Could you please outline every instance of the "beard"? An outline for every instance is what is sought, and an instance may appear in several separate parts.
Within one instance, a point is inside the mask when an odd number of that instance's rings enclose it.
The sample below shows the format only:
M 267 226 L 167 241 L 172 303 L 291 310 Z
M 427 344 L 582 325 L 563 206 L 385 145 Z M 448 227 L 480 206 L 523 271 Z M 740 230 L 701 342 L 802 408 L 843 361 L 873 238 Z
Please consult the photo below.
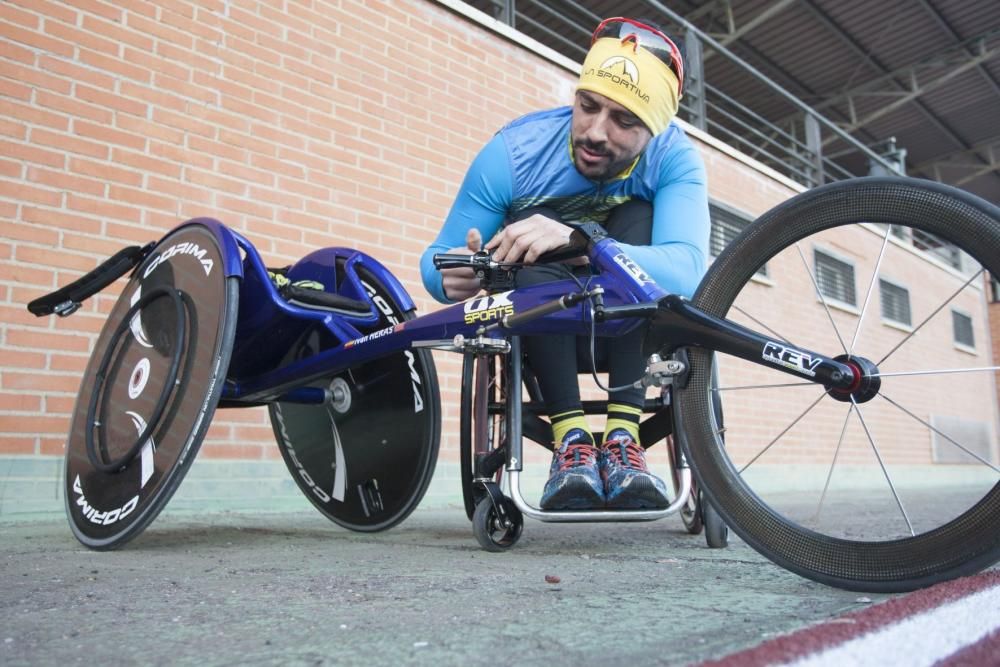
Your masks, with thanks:
M 607 144 L 603 142 L 599 143 L 591 142 L 584 139 L 573 141 L 574 151 L 574 164 L 577 170 L 588 179 L 596 181 L 606 181 L 612 179 L 623 171 L 634 161 L 636 156 L 627 156 L 617 155 L 608 148 Z M 597 161 L 585 162 L 580 154 L 582 148 L 592 155 L 601 158 Z

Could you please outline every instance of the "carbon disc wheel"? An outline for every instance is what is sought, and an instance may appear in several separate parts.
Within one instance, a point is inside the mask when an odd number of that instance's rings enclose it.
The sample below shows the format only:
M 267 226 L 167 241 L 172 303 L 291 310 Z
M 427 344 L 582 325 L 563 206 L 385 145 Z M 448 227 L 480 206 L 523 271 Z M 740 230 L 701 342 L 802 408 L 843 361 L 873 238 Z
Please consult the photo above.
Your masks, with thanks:
M 335 399 L 322 406 L 280 402 L 269 405 L 271 422 L 281 454 L 296 484 L 312 504 L 328 519 L 351 530 L 371 532 L 387 529 L 405 519 L 420 502 L 434 473 L 440 437 L 440 402 L 435 368 L 429 351 L 417 349 L 399 352 L 359 365 L 313 384 L 330 390 Z M 373 299 L 386 307 L 378 322 L 360 333 L 365 334 L 413 317 L 411 312 L 402 312 L 386 288 L 361 268 L 358 273 Z M 306 332 L 289 350 L 289 361 L 310 356 L 337 343 L 319 329 Z
M 177 488 L 197 452 L 219 400 L 233 345 L 239 289 L 239 279 L 225 277 L 222 254 L 214 231 L 199 224 L 187 224 L 168 234 L 137 268 L 108 317 L 86 369 L 76 403 L 67 444 L 65 472 L 66 510 L 73 533 L 84 545 L 96 549 L 115 548 L 137 535 L 156 517 Z

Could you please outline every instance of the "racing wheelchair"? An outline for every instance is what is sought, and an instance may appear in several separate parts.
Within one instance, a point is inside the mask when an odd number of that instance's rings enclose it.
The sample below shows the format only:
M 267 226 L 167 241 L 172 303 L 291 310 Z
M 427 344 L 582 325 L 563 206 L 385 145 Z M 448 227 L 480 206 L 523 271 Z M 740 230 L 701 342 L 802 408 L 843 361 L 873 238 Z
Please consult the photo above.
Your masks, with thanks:
M 481 543 L 502 550 L 518 540 L 525 515 L 545 520 L 649 520 L 706 502 L 745 542 L 782 567 L 825 584 L 861 591 L 904 591 L 980 570 L 1000 560 L 1000 470 L 997 466 L 995 367 L 968 345 L 943 350 L 937 330 L 982 307 L 985 275 L 1000 276 L 1000 209 L 986 201 L 940 184 L 895 177 L 841 181 L 800 194 L 760 217 L 716 258 L 691 301 L 662 291 L 597 224 L 576 226 L 572 251 L 588 257 L 593 275 L 514 289 L 505 281 L 513 269 L 484 256 L 438 256 L 439 267 L 470 263 L 493 293 L 419 316 L 401 283 L 372 256 L 342 247 L 316 250 L 274 277 L 248 239 L 212 219 L 192 219 L 148 246 L 127 248 L 78 281 L 28 305 L 35 315 L 70 315 L 87 298 L 131 270 L 130 279 L 107 319 L 83 377 L 67 440 L 65 494 L 69 524 L 79 541 L 94 549 L 114 548 L 139 534 L 166 504 L 192 462 L 216 408 L 267 405 L 280 452 L 298 486 L 323 515 L 352 530 L 375 531 L 392 527 L 415 509 L 427 487 L 438 451 L 441 409 L 431 349 L 463 353 L 462 438 L 463 495 Z M 645 428 L 673 436 L 677 495 L 667 511 L 542 512 L 519 493 L 523 438 L 539 430 L 522 390 L 531 383 L 520 361 L 520 336 L 569 333 L 596 338 L 619 335 L 645 326 L 646 373 L 635 382 L 660 390 Z M 936 279 L 922 282 L 912 309 L 924 320 L 884 332 L 868 312 L 876 286 L 886 278 L 919 280 L 931 265 Z M 829 296 L 842 282 L 828 261 L 846 256 L 871 278 L 862 308 Z M 921 493 L 933 495 L 920 517 L 905 509 Z M 931 449 L 960 463 L 924 465 Z M 885 507 L 885 520 L 858 520 Z M 726 427 L 718 406 L 725 395 Z M 692 472 L 700 493 L 691 498 Z

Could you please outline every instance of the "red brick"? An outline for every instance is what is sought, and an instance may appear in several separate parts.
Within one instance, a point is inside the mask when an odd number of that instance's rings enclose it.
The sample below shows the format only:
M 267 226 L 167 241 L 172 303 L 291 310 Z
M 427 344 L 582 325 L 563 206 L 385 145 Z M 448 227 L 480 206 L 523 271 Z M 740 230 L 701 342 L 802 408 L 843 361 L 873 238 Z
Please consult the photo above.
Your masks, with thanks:
M 59 190 L 90 194 L 96 196 L 101 196 L 105 195 L 106 185 L 101 181 L 80 177 L 61 172 L 35 167 L 29 167 L 27 177 L 28 181 Z
M 65 436 L 57 438 L 49 438 L 41 437 L 39 440 L 39 454 L 45 456 L 65 456 L 66 446 Z M 64 427 L 61 432 L 68 432 L 69 428 L 69 420 L 64 421 Z
M 110 237 L 118 239 L 125 244 L 144 244 L 159 239 L 162 235 L 164 229 L 152 229 L 148 227 L 132 224 L 126 224 L 108 223 L 106 226 L 106 232 Z M 179 220 L 175 215 L 172 219 L 175 225 Z
M 36 443 L 35 438 L 25 437 L 0 436 L 0 454 L 13 455 L 29 455 L 36 454 Z
M 134 65 L 148 70 L 152 72 L 157 72 L 183 80 L 189 76 L 191 71 L 190 67 L 185 66 L 149 52 L 149 51 L 126 47 L 124 51 L 124 60 Z
M 111 163 L 98 162 L 77 158 L 71 158 L 69 168 L 71 172 L 98 179 L 102 181 L 110 181 L 137 187 L 142 186 L 143 176 L 139 172 L 123 169 Z
M 10 33 L 7 37 L 12 40 L 47 53 L 55 53 L 67 58 L 72 58 L 76 47 L 71 43 L 42 34 L 25 30 L 17 30 Z M 2 3 L 0 7 L 10 7 L 9 3 Z
M 0 4 L 0 22 L 9 23 L 36 30 L 40 27 L 41 23 L 37 14 L 20 9 L 9 2 Z M 24 31 L 18 30 L 12 32 L 22 32 Z
M 26 48 L 9 41 L 0 41 L 0 58 L 16 61 L 27 64 L 34 64 L 36 59 L 36 54 L 32 49 Z
M 198 21 L 192 20 L 195 12 L 191 6 L 187 6 L 184 10 L 191 10 L 183 15 L 169 11 L 164 11 L 161 17 L 161 22 L 179 29 L 186 33 L 197 36 L 212 42 L 219 42 L 223 40 L 225 34 L 218 28 Z
M 67 196 L 66 209 L 99 216 L 107 220 L 120 220 L 135 223 L 139 222 L 142 214 L 137 207 L 119 205 L 104 198 L 100 199 L 91 199 L 70 194 Z M 111 228 L 109 224 L 107 233 L 112 234 Z
M 105 108 L 112 109 L 137 116 L 142 117 L 146 116 L 148 105 L 143 102 L 128 99 L 120 95 L 78 84 L 75 88 L 76 97 L 81 100 L 94 103 Z
M 116 3 L 105 2 L 101 0 L 73 0 L 73 5 L 77 8 L 87 13 L 99 15 L 116 23 L 121 23 L 124 11 Z
M 60 168 L 64 166 L 67 160 L 64 153 L 53 151 L 28 144 L 22 144 L 0 140 L 0 154 L 13 159 L 22 160 L 28 163 L 44 165 Z
M 177 94 L 160 89 L 157 85 L 133 84 L 123 80 L 119 85 L 120 94 L 125 97 L 140 100 L 156 107 L 170 109 L 177 112 L 185 112 L 188 106 L 188 101 Z
M 63 333 L 55 332 L 20 330 L 7 330 L 6 345 L 13 348 L 23 348 L 27 350 L 37 350 L 44 351 L 53 350 L 83 352 L 89 352 L 89 341 L 84 337 L 73 331 Z M 26 383 L 16 388 L 27 388 L 36 387 L 27 379 L 23 379 L 19 382 Z M 4 388 L 12 388 L 10 384 L 4 383 Z
M 239 198 L 220 195 L 217 198 L 217 204 L 220 209 L 224 211 L 231 211 L 258 217 L 264 219 L 273 219 L 274 215 L 274 211 L 273 207 L 263 205 L 248 199 Z
M 83 30 L 89 33 L 105 37 L 117 44 L 128 44 L 143 51 L 152 51 L 154 42 L 151 38 L 135 31 L 126 29 L 118 21 L 109 21 L 90 15 L 83 15 Z
M 207 104 L 218 104 L 219 100 L 219 95 L 218 91 L 211 87 L 198 85 L 157 73 L 154 76 L 154 87 L 163 91 L 170 91 L 179 96 L 187 100 L 192 100 Z
M 53 37 L 75 44 L 80 50 L 81 56 L 87 49 L 113 56 L 119 55 L 121 48 L 118 41 L 99 36 L 90 31 L 47 19 L 44 26 L 45 32 Z
M 133 167 L 142 171 L 154 173 L 173 178 L 179 178 L 181 173 L 181 167 L 173 163 L 152 157 L 146 154 L 119 148 L 113 148 L 111 158 L 112 162 Z
M 24 172 L 24 167 L 23 162 L 3 159 L 0 159 L 0 176 L 1 176 L 11 179 L 22 179 Z
M 39 64 L 46 72 L 51 72 L 64 78 L 67 86 L 76 82 L 84 82 L 110 91 L 115 85 L 115 78 L 92 68 L 81 67 L 75 62 L 43 55 L 39 59 Z
M 26 138 L 27 133 L 27 129 L 25 124 L 16 121 L 5 119 L 0 119 L 0 135 L 22 140 Z
M 4 391 L 0 391 L 0 413 L 23 412 L 37 412 L 41 411 L 42 405 L 41 395 L 21 392 L 13 393 Z M 28 366 L 23 360 L 20 365 Z M 1 425 L 0 430 L 6 430 Z M 7 419 L 13 419 L 9 415 Z
M 8 61 L 0 60 L 0 77 L 5 77 L 24 84 L 28 84 L 63 94 L 69 94 L 72 83 L 64 79 L 47 74 L 33 67 L 28 67 Z
M 32 207 L 27 205 L 22 207 L 21 218 L 27 222 L 34 223 L 52 232 L 54 236 L 48 240 L 51 241 L 58 238 L 58 229 L 68 229 L 95 234 L 100 233 L 102 229 L 101 221 L 72 214 L 62 210 L 55 210 Z
M 199 120 L 192 118 L 186 114 L 181 114 L 159 108 L 153 108 L 153 119 L 154 123 L 166 125 L 170 128 L 175 128 L 185 132 L 189 132 L 210 138 L 215 138 L 216 132 L 216 128 L 209 124 Z
M 45 106 L 41 100 L 48 94 L 44 91 L 37 91 L 36 96 L 36 105 L 25 105 L 0 98 L 0 117 L 15 118 L 25 121 L 33 125 L 43 125 L 55 129 L 66 130 L 69 125 L 69 120 L 65 115 L 53 113 L 40 109 L 39 106 Z
M 0 198 L 9 198 L 18 201 L 35 203 L 50 206 L 58 206 L 62 204 L 62 194 L 51 190 L 32 186 L 24 183 L 2 180 L 0 180 Z
M 115 120 L 115 127 L 124 131 L 143 136 L 151 140 L 157 140 L 177 145 L 183 144 L 186 134 L 180 130 L 172 128 L 156 122 L 125 115 L 120 115 Z
M 39 115 L 33 124 L 39 124 L 49 126 L 55 129 L 66 129 L 69 124 L 66 116 L 83 117 L 102 123 L 110 124 L 112 119 L 112 112 L 106 108 L 85 103 L 81 99 L 54 94 L 50 92 L 40 90 L 35 93 L 35 110 Z M 47 117 L 40 115 L 46 113 L 41 109 L 52 109 L 66 115 L 58 116 L 59 122 L 53 117 L 49 123 Z
M 156 47 L 156 55 L 171 61 L 182 64 L 192 70 L 201 70 L 211 72 L 218 72 L 220 68 L 217 58 L 204 55 L 187 47 L 180 46 L 173 43 L 158 41 Z
M 44 407 L 42 411 L 46 414 L 53 415 L 71 415 L 76 405 L 76 396 L 62 396 L 46 395 L 44 399 Z M 83 357 L 79 369 L 73 371 L 77 376 L 82 376 L 85 370 L 87 357 Z
M 76 252 L 80 252 L 101 257 L 109 257 L 122 249 L 123 245 L 121 240 L 103 236 L 91 236 L 64 232 L 61 245 L 65 249 Z
M 191 49 L 193 45 L 193 38 L 185 32 L 137 14 L 130 13 L 126 14 L 125 25 L 141 34 L 147 35 L 162 40 L 158 46 L 165 44 L 175 45 L 180 48 Z
M 147 180 L 147 186 L 150 191 L 164 195 L 183 202 L 205 206 L 213 202 L 215 194 L 213 190 L 205 188 L 186 182 L 181 182 L 150 176 Z M 178 222 L 177 216 L 175 215 L 170 218 L 169 227 Z M 147 222 L 153 223 L 147 217 Z
M 170 211 L 175 210 L 176 206 L 175 198 L 162 196 L 144 189 L 138 189 L 115 185 L 110 186 L 108 195 L 111 200 L 135 205 L 139 207 L 163 211 Z

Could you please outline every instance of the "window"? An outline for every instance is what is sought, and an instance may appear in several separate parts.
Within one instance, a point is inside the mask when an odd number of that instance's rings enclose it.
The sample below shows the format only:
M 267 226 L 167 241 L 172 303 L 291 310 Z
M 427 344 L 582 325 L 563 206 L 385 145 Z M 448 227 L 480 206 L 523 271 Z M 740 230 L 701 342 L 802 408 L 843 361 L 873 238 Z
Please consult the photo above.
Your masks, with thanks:
M 825 297 L 852 306 L 856 305 L 855 277 L 853 265 L 817 249 L 814 253 L 814 261 L 817 285 L 821 294 Z
M 909 293 L 907 289 L 880 278 L 879 283 L 882 319 L 908 326 L 912 325 Z
M 958 345 L 969 348 L 974 348 L 975 344 L 972 317 L 956 310 L 952 310 L 953 329 L 954 341 Z
M 711 220 L 710 243 L 709 249 L 711 257 L 717 257 L 753 220 L 751 216 L 716 202 L 711 202 L 709 207 Z M 765 264 L 756 273 L 763 276 L 767 276 L 767 268 Z
M 1000 302 L 1000 280 L 995 276 L 990 275 L 990 298 L 993 303 Z

